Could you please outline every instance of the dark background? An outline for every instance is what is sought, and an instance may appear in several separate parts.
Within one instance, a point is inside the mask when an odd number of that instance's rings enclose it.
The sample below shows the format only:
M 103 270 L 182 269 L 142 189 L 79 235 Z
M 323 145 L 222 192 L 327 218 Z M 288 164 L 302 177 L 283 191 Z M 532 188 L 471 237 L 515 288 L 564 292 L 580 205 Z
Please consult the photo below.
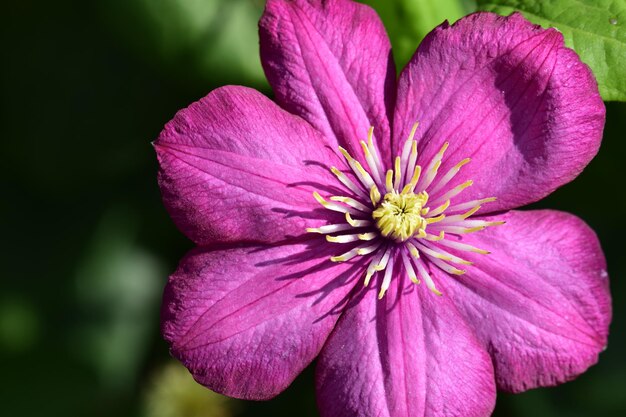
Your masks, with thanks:
M 187 373 L 170 358 L 158 331 L 160 295 L 168 274 L 191 245 L 174 227 L 161 204 L 156 179 L 157 164 L 150 143 L 174 113 L 224 83 L 251 85 L 271 95 L 259 66 L 256 24 L 264 2 L 251 0 L 178 0 L 44 1 L 22 0 L 2 4 L 1 122 L 2 156 L 0 165 L 2 289 L 0 293 L 0 416 L 175 416 L 179 417 L 276 416 L 316 416 L 311 370 L 306 371 L 286 392 L 271 402 L 259 403 L 227 400 L 195 385 Z M 601 355 L 600 362 L 575 381 L 555 388 L 539 389 L 518 396 L 499 394 L 495 416 L 538 416 L 597 417 L 626 415 L 626 362 L 625 287 L 621 276 L 625 269 L 626 191 L 624 186 L 626 111 L 625 103 L 607 103 L 607 124 L 601 152 L 580 177 L 536 206 L 567 210 L 583 218 L 598 232 L 608 260 L 614 303 L 614 316 L 608 350 Z

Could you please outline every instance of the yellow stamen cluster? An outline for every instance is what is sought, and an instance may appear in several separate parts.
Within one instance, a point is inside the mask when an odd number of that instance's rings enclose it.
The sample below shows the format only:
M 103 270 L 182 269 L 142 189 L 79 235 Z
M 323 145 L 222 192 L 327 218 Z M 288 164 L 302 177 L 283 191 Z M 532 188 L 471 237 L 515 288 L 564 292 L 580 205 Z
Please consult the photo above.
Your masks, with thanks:
M 376 223 L 376 225 L 382 235 L 397 241 L 403 242 L 415 235 L 424 236 L 427 222 L 423 216 L 427 213 L 424 207 L 428 199 L 428 194 L 424 192 L 416 194 L 412 192 L 402 193 L 398 193 L 394 191 L 386 194 L 378 207 L 373 211 L 372 216 Z

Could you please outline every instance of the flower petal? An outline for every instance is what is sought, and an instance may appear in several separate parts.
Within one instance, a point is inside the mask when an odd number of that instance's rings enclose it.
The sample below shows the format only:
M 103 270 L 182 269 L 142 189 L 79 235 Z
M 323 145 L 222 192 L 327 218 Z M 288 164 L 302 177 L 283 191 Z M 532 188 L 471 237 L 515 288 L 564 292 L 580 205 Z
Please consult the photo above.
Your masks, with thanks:
M 450 145 L 440 172 L 445 172 L 464 158 L 473 159 L 456 178 L 457 184 L 471 178 L 475 184 L 462 194 L 468 199 L 497 196 L 498 200 L 487 207 L 493 211 L 517 207 L 540 199 L 578 175 L 599 149 L 605 117 L 605 109 L 592 73 L 573 51 L 564 46 L 562 35 L 555 29 L 543 29 L 530 23 L 517 13 L 505 18 L 491 13 L 476 13 L 460 20 L 450 27 L 446 22 L 427 36 L 400 77 L 394 125 L 394 148 L 398 151 L 415 120 L 421 122 L 418 131 L 420 156 L 418 162 L 427 164 L 447 140 Z
M 269 0 L 260 23 L 261 58 L 268 79 L 274 90 L 278 103 L 288 110 L 303 117 L 332 141 L 333 148 L 340 144 L 356 157 L 362 155 L 358 141 L 366 138 L 368 128 L 373 125 L 383 158 L 389 159 L 389 143 L 390 138 L 388 116 L 391 112 L 395 91 L 395 68 L 391 53 L 391 46 L 382 23 L 374 11 L 367 6 L 346 0 L 313 1 L 301 0 L 290 1 L 280 0 Z
M 353 285 L 354 274 L 363 270 L 358 264 L 329 262 L 329 258 L 334 248 L 322 239 L 314 239 L 308 243 L 280 246 L 250 246 L 216 250 L 196 249 L 189 254 L 171 277 L 165 290 L 162 317 L 162 333 L 171 346 L 171 353 L 187 367 L 198 382 L 213 390 L 233 397 L 249 399 L 269 399 L 284 390 L 318 353 L 336 321 L 341 304 Z
M 534 211 L 513 211 L 497 219 L 506 220 L 507 224 L 464 237 L 462 241 L 493 252 L 487 255 L 463 253 L 468 260 L 475 262 L 463 276 L 453 278 L 439 271 L 436 275 L 444 293 L 451 297 L 493 357 L 499 389 L 516 392 L 536 387 L 554 385 L 574 378 L 596 362 L 598 354 L 606 347 L 611 308 L 605 260 L 596 235 L 587 225 L 575 216 L 558 211 L 538 210 Z
M 322 417 L 376 416 L 381 417 L 483 417 L 491 414 L 495 400 L 495 387 L 491 361 L 448 298 L 435 296 L 422 286 L 402 290 L 402 294 L 398 297 L 398 288 L 393 285 L 382 300 L 377 300 L 376 291 L 367 291 L 359 302 L 346 310 L 321 353 L 317 368 L 317 381 L 318 405 Z
M 303 120 L 284 111 L 260 93 L 248 88 L 229 86 L 212 91 L 209 95 L 180 112 L 167 125 L 155 143 L 160 165 L 159 182 L 165 204 L 178 227 L 199 245 L 206 245 L 216 241 L 251 241 L 274 242 L 305 233 L 306 227 L 316 227 L 324 223 L 323 218 L 329 210 L 322 210 L 312 195 L 312 191 L 325 189 L 326 184 L 335 184 L 336 180 L 328 170 L 328 165 L 340 163 L 335 153 L 326 147 L 320 135 Z

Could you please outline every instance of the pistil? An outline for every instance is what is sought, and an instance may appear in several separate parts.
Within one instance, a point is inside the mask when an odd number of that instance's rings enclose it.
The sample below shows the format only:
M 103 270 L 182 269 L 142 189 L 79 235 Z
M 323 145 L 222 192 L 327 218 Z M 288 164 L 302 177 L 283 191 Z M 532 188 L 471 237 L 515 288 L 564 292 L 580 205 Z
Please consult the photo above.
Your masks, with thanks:
M 425 233 L 426 221 L 422 216 L 422 211 L 424 206 L 428 199 L 428 195 L 425 193 L 414 194 L 413 192 L 399 193 L 394 191 L 386 194 L 378 207 L 373 211 L 372 216 L 381 235 L 402 243 L 407 240 L 417 233 Z

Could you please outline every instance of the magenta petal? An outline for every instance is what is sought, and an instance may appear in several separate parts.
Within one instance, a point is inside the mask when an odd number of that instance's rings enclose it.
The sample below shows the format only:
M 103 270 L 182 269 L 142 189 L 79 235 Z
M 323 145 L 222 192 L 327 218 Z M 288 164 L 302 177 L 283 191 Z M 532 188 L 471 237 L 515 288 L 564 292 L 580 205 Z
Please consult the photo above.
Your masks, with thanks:
M 325 222 L 319 217 L 327 214 L 313 198 L 312 192 L 338 182 L 323 164 L 339 164 L 336 154 L 328 148 L 321 135 L 303 120 L 284 111 L 260 93 L 248 88 L 231 86 L 217 89 L 204 98 L 181 111 L 167 125 L 155 143 L 160 165 L 159 182 L 165 205 L 179 228 L 198 244 L 206 245 L 216 241 L 249 241 L 274 242 L 306 233 L 306 227 L 316 227 Z
M 318 353 L 337 319 L 342 302 L 354 284 L 353 275 L 362 269 L 356 265 L 331 263 L 328 259 L 334 248 L 321 239 L 309 244 L 297 244 L 285 246 L 252 246 L 212 251 L 197 249 L 190 253 L 171 277 L 165 290 L 162 323 L 162 333 L 171 346 L 171 353 L 189 369 L 197 381 L 213 390 L 233 397 L 249 399 L 269 399 L 284 390 Z
M 606 347 L 611 308 L 605 260 L 596 235 L 587 225 L 575 216 L 562 212 L 543 210 L 521 212 L 515 210 L 497 218 L 508 223 L 469 236 L 462 241 L 492 251 L 490 255 L 462 255 L 476 264 L 468 267 L 465 275 L 455 279 L 438 271 L 436 278 L 443 286 L 442 291 L 451 297 L 493 357 L 499 389 L 517 392 L 540 386 L 554 385 L 572 379 L 597 361 L 598 354 Z
M 322 417 L 450 417 L 454 416 L 483 417 L 490 415 L 495 403 L 495 388 L 492 365 L 489 357 L 448 298 L 435 296 L 423 287 L 408 287 L 398 299 L 397 290 L 393 284 L 386 296 L 379 302 L 375 291 L 369 290 L 357 305 L 346 310 L 321 353 L 317 369 L 317 388 L 319 409 Z
M 388 143 L 390 139 L 388 117 L 395 92 L 395 69 L 391 54 L 391 47 L 383 25 L 374 11 L 367 6 L 346 0 L 315 1 L 297 0 L 293 1 L 269 0 L 260 24 L 261 58 L 267 77 L 275 92 L 277 101 L 286 109 L 303 117 L 329 138 L 335 139 L 335 143 L 345 147 L 355 156 L 360 157 L 361 151 L 358 141 L 366 138 L 368 128 L 373 125 L 383 157 L 389 159 Z
M 596 153 L 600 144 L 605 116 L 605 109 L 592 73 L 573 51 L 564 46 L 562 35 L 554 29 L 545 30 L 533 25 L 518 14 L 502 17 L 489 13 L 477 13 L 462 19 L 451 26 L 443 24 L 427 36 L 400 77 L 394 127 L 394 148 L 397 153 L 415 120 L 421 123 L 418 131 L 420 155 L 418 162 L 427 164 L 447 140 L 451 144 L 439 172 L 445 172 L 464 158 L 473 158 L 457 177 L 459 183 L 471 178 L 475 183 L 463 195 L 468 199 L 497 196 L 498 201 L 487 206 L 492 211 L 517 207 L 540 199 L 578 175 Z

